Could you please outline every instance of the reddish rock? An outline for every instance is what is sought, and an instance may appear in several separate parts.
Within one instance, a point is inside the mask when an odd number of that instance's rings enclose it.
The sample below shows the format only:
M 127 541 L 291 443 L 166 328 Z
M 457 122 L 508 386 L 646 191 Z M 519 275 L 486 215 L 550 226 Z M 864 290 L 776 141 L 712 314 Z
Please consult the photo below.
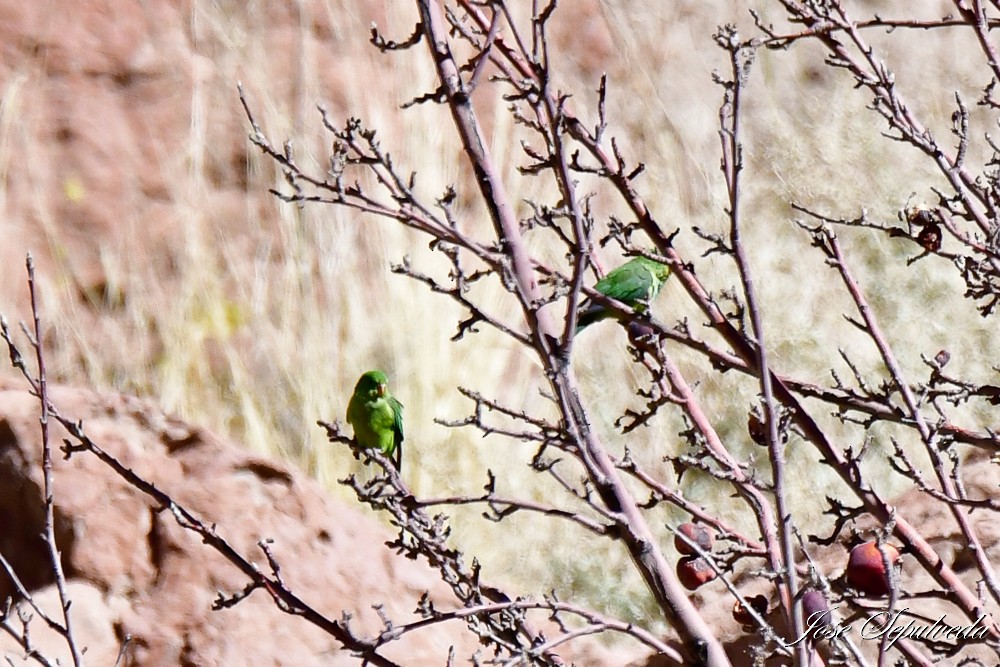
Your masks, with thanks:
M 262 589 L 230 608 L 212 611 L 216 598 L 236 594 L 249 583 L 245 576 L 192 532 L 179 527 L 171 512 L 157 506 L 89 452 L 74 453 L 68 461 L 57 450 L 53 466 L 56 528 L 80 643 L 87 648 L 87 664 L 114 665 L 123 636 L 131 636 L 124 665 L 356 665 L 360 662 L 331 637 L 298 616 L 282 613 Z M 443 611 L 461 606 L 450 589 L 426 563 L 412 561 L 384 546 L 395 535 L 359 509 L 331 499 L 318 484 L 293 467 L 243 450 L 206 431 L 166 415 L 149 402 L 125 396 L 50 386 L 50 399 L 63 414 L 82 421 L 89 437 L 112 456 L 215 529 L 239 553 L 269 574 L 271 569 L 257 542 L 268 539 L 287 587 L 328 619 L 339 620 L 347 612 L 353 632 L 372 637 L 384 628 L 372 604 L 380 604 L 395 624 L 418 620 L 414 610 L 426 591 L 435 607 Z M 0 552 L 10 561 L 29 591 L 47 608 L 57 609 L 58 601 L 44 543 L 39 539 L 44 521 L 37 399 L 24 390 L 0 388 Z M 450 622 L 407 634 L 381 652 L 401 665 L 445 664 L 452 645 L 460 662 L 477 652 L 481 644 L 462 622 Z M 558 650 L 568 664 L 623 665 L 637 652 L 609 651 L 586 638 Z M 40 645 L 68 664 L 62 641 L 35 622 L 30 629 Z M 0 633 L 0 655 L 21 656 L 9 637 Z M 15 593 L 8 578 L 0 574 L 0 597 Z M 54 422 L 51 437 L 57 447 L 67 434 Z M 550 636 L 558 631 L 541 621 L 537 627 Z
M 57 452 L 54 468 L 57 530 L 81 639 L 91 664 L 114 664 L 121 636 L 132 635 L 128 664 L 157 665 L 198 664 L 337 665 L 358 664 L 333 639 L 300 618 L 282 613 L 261 590 L 230 609 L 211 611 L 214 599 L 241 591 L 247 578 L 142 494 L 125 483 L 93 455 L 78 452 L 67 461 Z M 126 397 L 55 388 L 51 397 L 63 413 L 83 420 L 88 435 L 119 460 L 217 529 L 240 553 L 267 571 L 268 565 L 256 542 L 269 538 L 287 586 L 332 620 L 352 613 L 351 628 L 370 635 L 379 631 L 382 624 L 370 604 L 381 603 L 395 622 L 411 621 L 419 597 L 427 589 L 441 610 L 457 605 L 450 591 L 428 567 L 395 554 L 383 544 L 390 534 L 379 524 L 356 509 L 330 499 L 317 484 L 289 466 L 241 450 L 200 429 L 163 415 L 148 402 Z M 0 515 L 4 520 L 0 547 L 30 589 L 47 600 L 54 595 L 44 546 L 38 538 L 44 524 L 37 400 L 22 390 L 0 391 Z M 459 623 L 411 634 L 384 652 L 405 664 L 445 664 L 449 645 L 457 644 L 459 654 L 472 655 L 478 643 Z M 0 577 L 0 596 L 12 593 L 7 577 Z M 58 445 L 66 433 L 54 427 L 51 441 Z M 2 638 L 0 650 L 11 651 L 10 639 Z

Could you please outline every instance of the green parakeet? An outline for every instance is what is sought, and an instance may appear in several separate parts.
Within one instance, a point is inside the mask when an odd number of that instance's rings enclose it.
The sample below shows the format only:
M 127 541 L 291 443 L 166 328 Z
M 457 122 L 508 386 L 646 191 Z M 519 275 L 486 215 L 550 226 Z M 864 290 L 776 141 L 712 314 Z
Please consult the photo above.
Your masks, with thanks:
M 661 286 L 670 274 L 670 267 L 639 255 L 610 272 L 595 284 L 594 289 L 604 295 L 626 304 L 637 312 L 643 312 L 648 304 L 657 294 Z M 602 305 L 587 300 L 580 305 L 576 334 L 592 323 L 615 315 Z
M 347 408 L 347 420 L 353 428 L 358 445 L 363 448 L 378 448 L 383 453 L 391 458 L 397 471 L 401 470 L 401 447 L 403 439 L 402 404 L 388 392 L 387 376 L 382 371 L 374 370 L 365 373 L 359 378 Z

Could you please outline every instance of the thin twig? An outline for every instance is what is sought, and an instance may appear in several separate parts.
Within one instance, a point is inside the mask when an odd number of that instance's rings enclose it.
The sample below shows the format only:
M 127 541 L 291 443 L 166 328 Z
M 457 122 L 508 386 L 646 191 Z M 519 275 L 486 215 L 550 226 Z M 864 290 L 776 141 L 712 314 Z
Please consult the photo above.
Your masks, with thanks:
M 47 379 L 40 312 L 41 308 L 38 301 L 33 258 L 29 253 L 26 260 L 27 274 L 34 329 L 32 344 L 35 350 L 38 371 L 37 394 L 40 404 L 40 422 L 42 446 L 43 489 L 45 502 L 45 542 L 49 553 L 50 563 L 57 587 L 63 619 L 63 626 L 61 634 L 67 643 L 75 667 L 79 667 L 83 664 L 82 653 L 79 648 L 74 634 L 70 609 L 72 602 L 67 589 L 67 584 L 61 556 L 56 540 L 55 527 L 55 507 L 52 451 L 49 436 L 49 405 L 47 389 Z

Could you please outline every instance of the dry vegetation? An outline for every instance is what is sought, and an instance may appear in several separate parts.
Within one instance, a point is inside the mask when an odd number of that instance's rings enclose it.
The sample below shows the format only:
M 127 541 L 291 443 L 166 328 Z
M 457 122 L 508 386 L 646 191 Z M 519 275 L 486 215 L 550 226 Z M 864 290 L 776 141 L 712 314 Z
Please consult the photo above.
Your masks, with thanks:
M 298 30 L 273 31 L 266 4 L 194 1 L 189 29 L 197 51 L 214 64 L 211 76 L 195 79 L 189 141 L 161 158 L 170 178 L 171 220 L 182 228 L 183 245 L 151 246 L 143 219 L 123 220 L 121 234 L 106 241 L 100 260 L 109 288 L 84 302 L 63 259 L 73 253 L 43 197 L 32 216 L 45 221 L 50 263 L 42 281 L 44 309 L 54 317 L 50 367 L 60 380 L 155 396 L 170 410 L 260 450 L 294 459 L 340 494 L 350 494 L 334 482 L 359 466 L 344 448 L 328 446 L 316 419 L 342 419 L 353 383 L 363 370 L 383 367 L 406 410 L 405 480 L 418 496 L 476 492 L 491 469 L 512 495 L 549 498 L 553 490 L 527 468 L 533 446 L 440 426 L 434 419 L 461 419 L 472 406 L 455 388 L 468 387 L 514 407 L 540 410 L 538 362 L 490 328 L 451 343 L 461 312 L 452 302 L 389 270 L 405 256 L 428 273 L 443 270 L 417 232 L 330 206 L 286 206 L 261 194 L 284 183 L 273 163 L 244 145 L 245 193 L 219 192 L 218 174 L 230 167 L 232 133 L 247 131 L 235 90 L 239 80 L 267 136 L 291 140 L 303 169 L 323 170 L 331 145 L 314 105 L 322 103 L 337 122 L 351 114 L 375 129 L 401 170 L 418 172 L 417 190 L 430 200 L 451 182 L 460 190 L 458 216 L 470 235 L 492 231 L 445 113 L 429 104 L 400 111 L 400 104 L 435 87 L 435 72 L 416 52 L 382 55 L 368 43 L 370 21 L 399 41 L 411 33 L 416 16 L 412 3 L 335 0 L 300 7 Z M 853 218 L 866 211 L 870 220 L 892 224 L 907 205 L 933 199 L 943 180 L 907 146 L 890 141 L 849 76 L 825 65 L 815 44 L 793 44 L 787 52 L 759 51 L 746 93 L 744 221 L 774 367 L 802 378 L 825 383 L 831 370 L 850 376 L 837 348 L 848 350 L 863 373 L 877 380 L 878 354 L 867 338 L 843 319 L 853 306 L 801 228 L 793 202 L 833 217 Z M 678 2 L 609 0 L 560 6 L 552 37 L 559 88 L 572 92 L 579 112 L 592 123 L 598 79 L 608 72 L 608 118 L 626 156 L 647 166 L 637 185 L 661 224 L 682 229 L 675 243 L 685 257 L 698 258 L 709 246 L 690 230 L 725 234 L 729 224 L 719 155 L 718 112 L 722 93 L 710 76 L 728 62 L 710 38 L 719 23 L 737 23 L 746 35 L 754 31 L 748 8 L 775 22 L 781 13 L 777 2 Z M 908 266 L 913 244 L 841 228 L 841 238 L 887 336 L 906 353 L 900 363 L 914 377 L 927 374 L 920 358 L 949 348 L 952 374 L 987 381 L 994 355 L 991 333 L 946 262 L 931 256 Z M 626 618 L 644 617 L 650 604 L 637 576 L 615 589 L 591 586 L 606 571 L 629 571 L 628 556 L 614 545 L 581 554 L 578 528 L 541 519 L 516 517 L 500 525 L 475 520 L 479 509 L 456 509 L 456 541 L 484 563 L 486 571 L 528 593 L 567 588 Z M 663 455 L 681 451 L 679 414 L 663 412 L 648 426 L 623 437 L 613 422 L 624 409 L 642 407 L 634 392 L 646 379 L 627 354 L 625 331 L 607 323 L 587 331 L 574 347 L 573 360 L 597 431 L 615 453 L 628 449 L 649 470 L 666 472 Z M 939 137 L 949 137 L 956 91 L 969 101 L 979 96 L 981 55 L 967 30 L 883 34 L 866 33 L 893 71 L 911 106 Z M 676 357 L 727 444 L 749 453 L 744 420 L 759 390 L 755 378 L 716 373 L 701 357 L 678 350 Z M 522 216 L 530 212 L 526 200 L 545 198 L 543 181 L 519 175 L 518 135 L 501 99 L 488 91 L 475 103 L 490 124 L 490 143 Z M 9 173 L 21 155 L 32 153 L 29 108 L 10 115 L 27 74 L 5 88 L 0 164 Z M 750 517 L 707 476 L 691 473 L 681 485 L 691 499 L 716 506 L 735 525 L 750 526 Z M 789 451 L 790 497 L 843 490 L 833 476 L 794 475 L 817 457 L 803 446 Z M 653 311 L 667 325 L 688 316 L 696 334 L 702 318 L 679 285 L 668 282 Z M 941 17 L 951 2 L 856 2 L 855 13 Z M 739 284 L 730 260 L 717 255 L 698 264 L 698 277 L 712 290 Z M 517 316 L 496 281 L 473 292 L 479 302 Z M 825 428 L 846 441 L 860 436 L 816 408 Z M 625 212 L 603 194 L 593 201 L 600 221 Z M 802 526 L 818 521 L 819 504 L 793 505 Z M 0 287 L 0 303 L 22 302 L 20 283 Z M 886 495 L 912 485 L 904 477 L 884 475 Z M 597 254 L 606 271 L 621 260 L 611 245 Z M 995 425 L 968 407 L 955 421 Z M 557 247 L 534 248 L 554 263 L 561 258 Z M 971 152 L 966 159 L 981 166 L 991 155 Z M 987 111 L 973 107 L 972 118 L 982 128 Z M 228 203 L 205 209 L 206 197 Z

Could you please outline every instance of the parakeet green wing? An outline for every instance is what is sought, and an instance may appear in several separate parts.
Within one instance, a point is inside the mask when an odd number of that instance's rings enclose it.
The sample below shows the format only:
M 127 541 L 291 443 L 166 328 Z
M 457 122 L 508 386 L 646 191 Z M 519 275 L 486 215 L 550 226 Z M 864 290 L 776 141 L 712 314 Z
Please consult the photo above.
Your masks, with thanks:
M 654 278 L 651 269 L 643 264 L 630 262 L 602 279 L 595 285 L 595 290 L 609 297 L 627 304 L 631 304 L 647 298 L 653 288 Z

